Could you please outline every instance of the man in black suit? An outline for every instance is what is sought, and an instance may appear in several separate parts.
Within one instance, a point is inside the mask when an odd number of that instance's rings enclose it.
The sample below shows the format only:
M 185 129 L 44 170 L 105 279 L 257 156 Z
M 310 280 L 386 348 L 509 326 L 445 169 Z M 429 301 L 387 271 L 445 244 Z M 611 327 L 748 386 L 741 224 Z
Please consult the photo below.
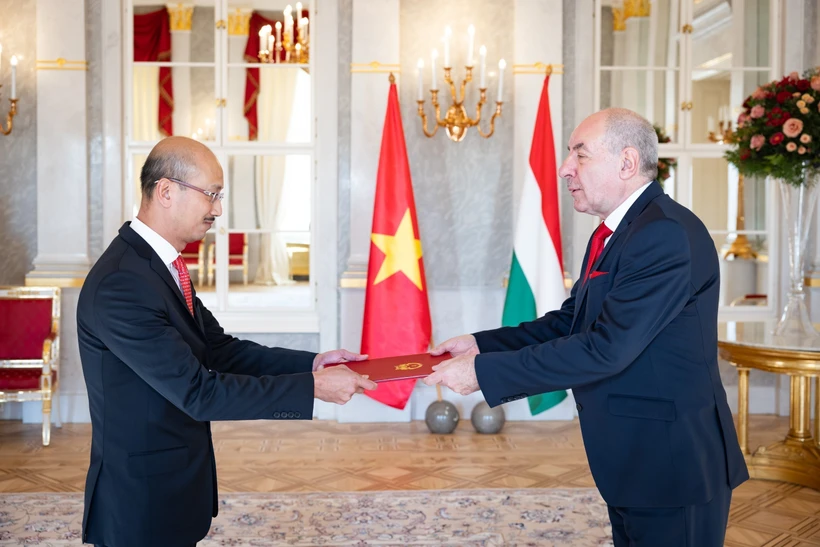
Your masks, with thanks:
M 82 541 L 108 547 L 180 547 L 193 545 L 208 533 L 212 517 L 217 515 L 217 483 L 210 420 L 312 419 L 314 398 L 342 405 L 363 389 L 375 389 L 375 383 L 341 365 L 324 369 L 324 365 L 366 358 L 340 349 L 321 354 L 278 348 L 269 348 L 227 335 L 196 296 L 180 252 L 188 243 L 201 240 L 222 210 L 223 173 L 217 159 L 207 147 L 192 139 L 171 136 L 154 146 L 141 172 L 142 202 L 136 220 L 126 224 L 89 273 L 80 294 L 77 316 L 79 344 L 93 427 L 90 465 L 86 483 Z
M 626 109 L 608 109 L 588 117 L 571 135 L 568 156 L 558 173 L 566 180 L 577 211 L 598 216 L 602 221 L 587 249 L 581 276 L 560 309 L 521 325 L 456 337 L 441 344 L 432 353 L 452 352 L 456 357 L 438 365 L 425 382 L 429 385 L 440 383 L 463 395 L 480 389 L 490 406 L 545 392 L 573 388 L 591 472 L 608 507 L 616 547 L 722 547 L 733 488 L 749 478 L 716 364 L 719 268 L 714 242 L 703 224 L 693 213 L 667 196 L 657 181 L 657 138 L 651 123 Z

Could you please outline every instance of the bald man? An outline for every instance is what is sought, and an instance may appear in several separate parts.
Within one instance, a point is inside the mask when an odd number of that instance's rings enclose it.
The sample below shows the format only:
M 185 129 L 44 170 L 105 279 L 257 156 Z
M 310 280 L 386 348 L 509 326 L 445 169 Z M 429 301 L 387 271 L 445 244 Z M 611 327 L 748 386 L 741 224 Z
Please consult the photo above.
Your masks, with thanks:
M 86 482 L 82 541 L 105 547 L 192 546 L 206 535 L 218 508 L 215 462 L 209 422 L 213 420 L 312 419 L 314 398 L 342 405 L 364 389 L 375 389 L 376 384 L 343 366 L 324 368 L 327 364 L 364 359 L 343 349 L 320 354 L 263 346 L 227 335 L 197 297 L 180 253 L 187 244 L 201 240 L 222 211 L 223 172 L 214 154 L 205 145 L 188 138 L 170 137 L 155 145 L 141 171 L 142 202 L 136 220 L 125 223 L 87 277 L 80 295 L 77 315 L 79 344 L 93 427 L 90 465 Z
M 463 395 L 480 389 L 491 406 L 545 392 L 573 389 L 591 472 L 609 510 L 615 547 L 723 547 L 732 490 L 749 477 L 719 374 L 717 356 L 719 265 L 714 243 L 704 224 L 689 210 L 668 197 L 657 181 L 658 141 L 652 124 L 630 110 L 613 108 L 599 112 L 585 119 L 571 135 L 567 156 L 559 171 L 571 193 L 576 211 L 598 217 L 601 221 L 587 248 L 580 277 L 561 308 L 522 325 L 455 337 L 433 349 L 434 355 L 449 351 L 456 357 L 440 364 L 424 382 L 444 385 Z

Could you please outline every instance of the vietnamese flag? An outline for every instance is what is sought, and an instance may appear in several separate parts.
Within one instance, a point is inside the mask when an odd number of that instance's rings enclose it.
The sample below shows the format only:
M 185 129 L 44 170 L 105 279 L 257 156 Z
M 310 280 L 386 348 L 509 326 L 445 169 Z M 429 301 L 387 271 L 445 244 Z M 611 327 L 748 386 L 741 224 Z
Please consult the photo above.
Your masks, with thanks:
M 428 350 L 431 337 L 431 323 L 419 232 L 396 86 L 392 74 L 378 167 L 365 301 L 361 352 L 376 358 L 422 353 Z M 404 409 L 414 388 L 416 379 L 380 383 L 376 390 L 364 392 L 370 397 L 394 408 Z

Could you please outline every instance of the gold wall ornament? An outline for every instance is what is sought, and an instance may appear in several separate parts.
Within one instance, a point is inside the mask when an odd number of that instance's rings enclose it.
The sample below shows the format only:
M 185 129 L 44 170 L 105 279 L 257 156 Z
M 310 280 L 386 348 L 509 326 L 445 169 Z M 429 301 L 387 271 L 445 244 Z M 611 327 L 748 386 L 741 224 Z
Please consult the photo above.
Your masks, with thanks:
M 546 64 L 542 62 L 537 62 L 532 64 L 513 64 L 513 74 L 534 74 L 543 75 L 564 74 L 564 64 Z
M 178 4 L 168 4 L 167 8 L 170 18 L 170 28 L 171 32 L 184 31 L 190 32 L 192 28 L 192 18 L 194 6 L 191 4 L 176 3 Z
M 5 127 L 0 120 L 0 133 L 6 136 L 12 133 L 13 127 L 13 119 L 17 112 L 17 105 L 18 99 L 9 99 L 10 103 L 10 109 L 6 117 L 6 122 Z M 0 88 L 2 88 L 1 84 Z
M 367 63 L 351 63 L 350 73 L 401 73 L 400 64 L 387 64 L 376 61 L 374 61 Z
M 88 71 L 88 62 L 84 60 L 70 60 L 60 57 L 54 60 L 36 60 L 36 70 L 71 70 Z
M 0 119 L 0 134 L 6 136 L 12 133 L 13 127 L 13 119 L 17 113 L 17 103 L 18 99 L 16 85 L 16 80 L 18 63 L 18 59 L 16 55 L 11 56 L 11 88 L 9 102 L 10 100 L 10 108 L 6 116 L 5 127 Z M 2 85 L 0 82 L 0 98 L 2 95 Z M 0 44 L 0 56 L 2 56 L 2 44 Z
M 247 36 L 249 33 L 249 22 L 252 14 L 251 10 L 237 8 L 234 12 L 229 14 L 228 19 L 228 34 L 231 36 Z

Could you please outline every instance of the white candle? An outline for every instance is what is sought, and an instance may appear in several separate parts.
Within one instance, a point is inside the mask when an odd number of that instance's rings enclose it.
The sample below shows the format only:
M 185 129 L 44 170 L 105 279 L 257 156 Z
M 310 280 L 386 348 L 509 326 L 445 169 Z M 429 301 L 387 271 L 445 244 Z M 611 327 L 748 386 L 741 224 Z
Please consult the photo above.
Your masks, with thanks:
M 17 99 L 16 88 L 16 72 L 17 68 L 18 60 L 16 56 L 11 56 L 11 94 L 10 99 Z
M 309 21 L 307 17 L 303 18 L 302 17 L 302 22 L 301 31 L 303 34 L 303 42 L 307 44 L 308 42 L 309 44 L 309 34 L 308 27 Z
M 445 69 L 451 67 L 450 61 L 449 50 L 449 45 L 451 33 L 451 29 L 448 25 L 445 29 L 444 44 L 444 56 L 443 60 Z
M 713 116 L 708 116 L 707 119 L 707 131 L 711 133 L 715 132 L 715 121 Z
M 417 92 L 419 102 L 420 101 L 424 100 L 423 91 L 423 76 L 422 72 L 424 67 L 424 62 L 421 58 L 418 60 L 417 67 L 418 93 Z
M 480 63 L 480 83 L 479 85 L 480 89 L 486 89 L 486 48 L 483 44 L 479 49 Z
M 295 18 L 297 22 L 297 23 L 301 25 L 302 13 L 302 3 L 297 1 L 295 10 L 296 14 Z M 301 26 L 300 29 L 301 31 Z
M 273 53 L 274 49 L 274 38 L 269 33 L 267 36 L 267 52 L 271 54 Z
M 277 21 L 275 24 L 276 34 L 276 43 L 281 44 L 281 32 L 282 26 L 281 22 Z
M 475 29 L 471 23 L 468 28 L 468 40 L 467 57 L 467 61 L 466 66 L 470 67 L 474 67 L 473 60 L 474 41 Z
M 436 49 L 433 49 L 431 56 L 431 63 L 432 81 L 431 90 L 438 90 L 437 85 L 436 64 L 436 60 L 438 56 L 438 53 Z
M 506 64 L 505 60 L 501 59 L 498 64 L 499 69 L 498 82 L 497 102 L 503 102 L 503 77 Z

